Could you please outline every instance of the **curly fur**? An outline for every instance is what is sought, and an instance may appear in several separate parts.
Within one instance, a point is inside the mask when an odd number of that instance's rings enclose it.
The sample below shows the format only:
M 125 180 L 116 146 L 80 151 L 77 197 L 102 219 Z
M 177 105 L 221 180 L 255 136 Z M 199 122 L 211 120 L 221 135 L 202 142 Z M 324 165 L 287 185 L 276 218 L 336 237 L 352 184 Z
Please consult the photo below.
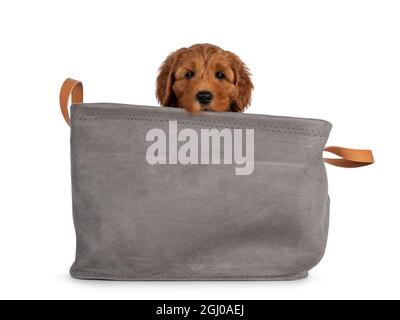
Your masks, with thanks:
M 182 48 L 170 54 L 160 67 L 156 83 L 156 95 L 159 102 L 162 106 L 169 107 L 177 107 L 184 108 L 192 113 L 197 113 L 203 110 L 222 112 L 228 111 L 237 112 L 242 112 L 250 105 L 253 86 L 247 66 L 242 62 L 238 56 L 231 52 L 222 49 L 214 45 L 208 44 L 196 44 L 188 48 Z M 213 97 L 212 101 L 206 105 L 202 105 L 196 98 L 197 93 L 201 91 L 208 91 L 212 93 Z M 221 79 L 216 78 L 216 73 L 222 73 L 224 77 Z M 187 78 L 188 71 L 192 73 L 193 77 Z

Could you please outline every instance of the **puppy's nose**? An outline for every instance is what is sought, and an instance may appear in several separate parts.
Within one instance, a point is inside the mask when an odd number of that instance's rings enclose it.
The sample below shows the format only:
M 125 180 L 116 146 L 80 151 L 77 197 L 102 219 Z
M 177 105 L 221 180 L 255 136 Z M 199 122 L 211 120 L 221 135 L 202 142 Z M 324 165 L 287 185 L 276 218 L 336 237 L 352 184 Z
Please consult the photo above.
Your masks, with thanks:
M 199 103 L 202 104 L 208 104 L 212 101 L 213 97 L 212 93 L 208 91 L 201 91 L 197 93 L 196 97 Z

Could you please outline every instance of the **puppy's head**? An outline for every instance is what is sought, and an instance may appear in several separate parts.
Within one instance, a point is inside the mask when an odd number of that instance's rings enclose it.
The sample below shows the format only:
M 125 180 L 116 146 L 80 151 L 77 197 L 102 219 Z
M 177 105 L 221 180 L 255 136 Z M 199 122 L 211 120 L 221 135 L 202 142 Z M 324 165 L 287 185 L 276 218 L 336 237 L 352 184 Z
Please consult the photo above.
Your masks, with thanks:
M 210 44 L 197 44 L 187 48 L 182 48 L 170 54 L 161 66 L 157 81 L 157 89 L 156 94 L 158 100 L 162 106 L 171 107 L 182 107 L 193 113 L 199 112 L 203 110 L 224 112 L 223 111 L 243 112 L 251 101 L 251 94 L 253 87 L 250 77 L 249 70 L 239 57 L 232 53 Z

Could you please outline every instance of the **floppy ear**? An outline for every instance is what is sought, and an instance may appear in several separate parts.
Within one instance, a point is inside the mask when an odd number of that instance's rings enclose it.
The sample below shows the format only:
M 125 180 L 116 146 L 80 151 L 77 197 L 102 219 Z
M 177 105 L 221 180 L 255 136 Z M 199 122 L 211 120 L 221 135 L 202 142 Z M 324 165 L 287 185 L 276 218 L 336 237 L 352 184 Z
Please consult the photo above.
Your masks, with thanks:
M 156 95 L 157 99 L 162 106 L 169 107 L 177 107 L 177 100 L 175 95 L 172 89 L 174 73 L 174 69 L 179 55 L 179 50 L 170 54 L 167 58 L 162 64 L 159 69 L 159 74 L 156 81 Z
M 240 58 L 234 54 L 229 52 L 231 60 L 231 64 L 235 74 L 235 84 L 238 89 L 238 95 L 231 105 L 231 110 L 235 112 L 242 112 L 250 105 L 251 101 L 251 97 L 252 91 L 254 87 L 250 77 L 251 75 L 249 70 L 246 65 L 242 62 Z

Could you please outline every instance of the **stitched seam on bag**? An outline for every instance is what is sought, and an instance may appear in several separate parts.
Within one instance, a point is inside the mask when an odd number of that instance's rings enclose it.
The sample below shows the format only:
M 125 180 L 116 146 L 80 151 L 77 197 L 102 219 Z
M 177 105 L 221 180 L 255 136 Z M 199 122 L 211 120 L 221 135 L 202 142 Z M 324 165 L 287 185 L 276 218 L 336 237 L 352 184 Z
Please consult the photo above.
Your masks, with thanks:
M 104 273 L 95 271 L 85 270 L 80 271 L 71 271 L 71 275 L 85 275 L 102 276 L 113 277 L 124 278 L 139 279 L 143 278 L 150 279 L 155 279 L 159 278 L 164 279 L 182 279 L 180 278 L 186 279 L 190 278 L 194 279 L 199 278 L 205 279 L 210 278 L 208 279 L 214 278 L 218 279 L 219 278 L 226 278 L 230 279 L 239 278 L 276 278 L 291 277 L 304 274 L 307 271 L 294 274 L 281 275 L 275 276 L 248 275 L 234 275 L 230 276 L 218 275 L 203 275 L 205 276 L 180 275 L 179 277 L 175 277 L 172 275 L 168 276 L 156 277 L 158 276 L 141 277 L 133 276 L 135 275 L 120 274 Z
M 311 136 L 323 138 L 327 138 L 320 131 L 311 129 L 296 128 L 284 127 L 265 127 L 249 124 L 252 128 L 268 132 L 285 133 L 297 135 Z M 163 122 L 170 121 L 171 119 L 156 118 L 136 117 L 127 117 L 104 115 L 80 115 L 77 120 L 104 120 L 102 119 L 119 120 L 143 121 L 158 122 L 156 121 Z M 236 126 L 232 123 L 212 122 L 202 122 L 174 119 L 180 124 L 199 125 L 203 125 L 223 128 L 227 128 L 227 126 L 234 128 Z
M 104 115 L 97 115 L 93 116 L 89 115 L 82 115 L 77 119 L 82 120 L 96 120 L 100 119 L 125 120 L 132 120 L 143 121 L 158 122 L 156 121 L 165 122 L 172 119 L 155 118 L 137 117 L 124 117 Z M 255 128 L 268 131 L 270 130 L 274 130 L 277 132 L 285 132 L 297 134 L 302 135 L 314 135 L 320 137 L 325 137 L 319 131 L 311 129 L 296 128 L 282 127 L 268 127 L 270 128 L 265 127 L 255 126 L 251 125 Z M 212 125 L 217 127 L 226 128 L 227 125 L 233 127 L 235 126 L 231 123 L 227 123 L 225 124 L 221 122 L 201 122 L 182 120 L 177 119 L 176 121 L 181 124 L 204 125 Z

